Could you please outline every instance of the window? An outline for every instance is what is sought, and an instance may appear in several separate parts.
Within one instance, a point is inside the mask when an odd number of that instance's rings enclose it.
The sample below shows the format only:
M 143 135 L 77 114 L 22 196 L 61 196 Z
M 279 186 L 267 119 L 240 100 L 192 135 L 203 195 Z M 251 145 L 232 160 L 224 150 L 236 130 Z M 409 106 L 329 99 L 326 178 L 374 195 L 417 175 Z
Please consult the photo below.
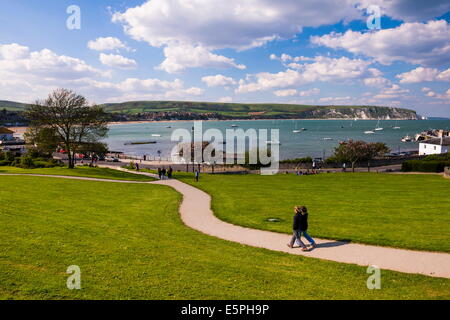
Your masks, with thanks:
M 434 146 L 434 150 L 436 150 L 436 146 Z

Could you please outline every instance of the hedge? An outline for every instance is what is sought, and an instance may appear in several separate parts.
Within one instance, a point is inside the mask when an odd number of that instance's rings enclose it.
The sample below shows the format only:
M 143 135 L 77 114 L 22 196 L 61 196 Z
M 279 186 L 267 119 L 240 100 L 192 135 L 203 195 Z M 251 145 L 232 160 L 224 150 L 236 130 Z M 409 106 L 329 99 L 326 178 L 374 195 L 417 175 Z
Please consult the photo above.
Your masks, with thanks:
M 402 171 L 405 172 L 412 172 L 410 171 L 419 172 L 433 172 L 437 173 L 444 172 L 445 167 L 450 166 L 450 161 L 435 161 L 437 160 L 432 161 L 414 160 L 411 160 L 403 162 L 402 167 Z

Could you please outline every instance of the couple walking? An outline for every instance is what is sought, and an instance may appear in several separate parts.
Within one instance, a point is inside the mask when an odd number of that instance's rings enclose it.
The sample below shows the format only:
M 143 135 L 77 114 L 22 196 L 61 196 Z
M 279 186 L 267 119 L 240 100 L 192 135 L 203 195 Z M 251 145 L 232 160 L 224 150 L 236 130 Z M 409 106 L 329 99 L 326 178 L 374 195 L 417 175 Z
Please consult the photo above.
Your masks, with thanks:
M 302 242 L 301 238 L 302 234 L 310 243 L 312 248 L 316 247 L 315 241 L 309 236 L 307 232 L 308 226 L 308 214 L 306 206 L 295 206 L 294 211 L 295 213 L 293 221 L 293 235 L 290 242 L 286 245 L 292 249 L 296 241 L 298 242 L 303 251 L 308 251 L 307 246 Z

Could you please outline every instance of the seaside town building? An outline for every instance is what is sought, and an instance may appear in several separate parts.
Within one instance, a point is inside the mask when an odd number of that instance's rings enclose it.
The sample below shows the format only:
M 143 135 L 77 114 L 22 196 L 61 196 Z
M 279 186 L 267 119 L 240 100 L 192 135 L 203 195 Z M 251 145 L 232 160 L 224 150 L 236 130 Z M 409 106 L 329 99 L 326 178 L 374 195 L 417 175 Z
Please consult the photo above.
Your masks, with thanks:
M 436 138 L 420 142 L 419 147 L 419 155 L 424 155 L 441 154 L 448 153 L 450 148 L 450 137 L 446 137 L 442 136 L 440 138 Z

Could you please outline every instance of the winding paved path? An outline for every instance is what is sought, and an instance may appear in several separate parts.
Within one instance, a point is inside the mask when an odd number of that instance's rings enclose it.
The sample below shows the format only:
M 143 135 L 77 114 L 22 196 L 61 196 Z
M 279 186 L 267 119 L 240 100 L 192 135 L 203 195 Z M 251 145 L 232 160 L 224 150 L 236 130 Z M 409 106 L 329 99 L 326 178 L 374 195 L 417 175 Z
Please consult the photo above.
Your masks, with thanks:
M 211 197 L 206 193 L 194 187 L 177 180 L 163 180 L 152 182 L 143 182 L 64 176 L 37 175 L 23 174 L 5 174 L 9 175 L 21 175 L 45 177 L 51 177 L 81 180 L 126 183 L 157 184 L 171 187 L 183 195 L 183 199 L 180 208 L 181 218 L 187 226 L 210 236 L 251 246 L 298 255 L 364 266 L 374 265 L 382 269 L 392 270 L 406 273 L 419 274 L 436 277 L 450 278 L 450 254 L 445 253 L 416 251 L 343 242 L 319 239 L 315 239 L 318 245 L 316 249 L 309 252 L 303 252 L 297 248 L 291 249 L 285 246 L 291 236 L 274 232 L 251 229 L 230 224 L 216 218 L 211 209 Z M 158 178 L 152 174 L 131 172 Z

